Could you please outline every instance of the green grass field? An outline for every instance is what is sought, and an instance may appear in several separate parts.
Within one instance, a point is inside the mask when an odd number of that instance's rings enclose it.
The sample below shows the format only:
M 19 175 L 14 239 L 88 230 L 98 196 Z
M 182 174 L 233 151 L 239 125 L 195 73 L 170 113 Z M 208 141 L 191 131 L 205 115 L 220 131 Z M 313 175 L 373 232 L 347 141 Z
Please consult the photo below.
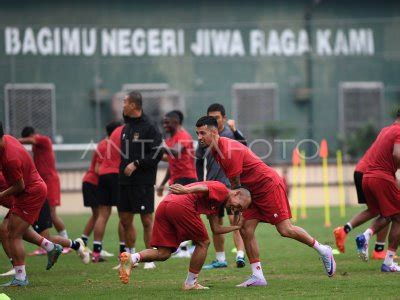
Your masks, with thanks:
M 134 270 L 129 285 L 120 284 L 117 272 L 111 269 L 118 263 L 115 257 L 103 263 L 83 265 L 74 253 L 62 256 L 52 270 L 45 271 L 46 257 L 27 257 L 27 271 L 31 285 L 26 288 L 9 288 L 2 290 L 12 299 L 149 299 L 188 298 L 220 299 L 291 298 L 350 298 L 354 299 L 399 298 L 399 282 L 400 278 L 398 274 L 380 274 L 380 262 L 374 260 L 364 264 L 358 259 L 355 249 L 354 237 L 365 227 L 354 230 L 349 236 L 346 253 L 336 257 L 337 265 L 337 275 L 333 278 L 327 277 L 315 251 L 292 240 L 281 238 L 271 225 L 261 224 L 257 231 L 263 267 L 268 283 L 268 287 L 239 289 L 234 286 L 243 281 L 251 272 L 248 265 L 243 269 L 235 269 L 234 254 L 229 253 L 233 245 L 231 236 L 227 236 L 226 245 L 229 267 L 225 269 L 203 271 L 199 278 L 200 283 L 208 285 L 211 289 L 207 291 L 184 292 L 180 289 L 187 273 L 189 259 L 172 259 L 158 264 L 156 270 L 144 270 L 140 267 Z M 310 209 L 308 219 L 297 222 L 321 242 L 333 245 L 333 227 L 342 224 L 345 220 L 338 217 L 338 209 L 332 208 L 332 228 L 323 227 L 323 209 Z M 114 215 L 108 224 L 105 245 L 105 250 L 118 254 L 118 238 L 116 232 L 117 216 Z M 64 220 L 67 225 L 70 236 L 76 237 L 80 235 L 87 215 L 64 215 Z M 1 272 L 8 270 L 10 266 L 3 252 L 0 254 Z M 137 218 L 138 238 L 137 249 L 143 249 L 143 244 L 139 218 Z M 347 208 L 347 215 L 351 216 L 362 208 Z M 214 251 L 211 245 L 207 261 L 214 259 Z M 27 250 L 32 251 L 34 247 L 27 244 Z M 9 278 L 1 278 L 0 283 L 6 282 Z

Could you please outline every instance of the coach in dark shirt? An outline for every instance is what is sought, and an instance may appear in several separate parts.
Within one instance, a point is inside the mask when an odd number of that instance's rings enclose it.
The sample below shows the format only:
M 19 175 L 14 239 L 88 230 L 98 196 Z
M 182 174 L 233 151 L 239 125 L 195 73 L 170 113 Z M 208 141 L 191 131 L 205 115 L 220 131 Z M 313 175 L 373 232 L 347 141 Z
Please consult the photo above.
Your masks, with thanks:
M 119 215 L 121 223 L 125 231 L 125 243 L 127 249 L 133 249 L 135 245 L 136 235 L 133 226 L 133 218 L 134 214 L 140 214 L 144 230 L 144 241 L 147 248 L 150 248 L 150 244 L 153 220 L 154 204 L 154 187 L 156 179 L 157 166 L 162 156 L 159 146 L 162 140 L 161 135 L 158 129 L 143 112 L 142 107 L 142 95 L 138 92 L 130 92 L 125 96 L 123 111 L 126 124 L 121 135 L 121 159 L 119 179 L 120 193 L 118 208 Z

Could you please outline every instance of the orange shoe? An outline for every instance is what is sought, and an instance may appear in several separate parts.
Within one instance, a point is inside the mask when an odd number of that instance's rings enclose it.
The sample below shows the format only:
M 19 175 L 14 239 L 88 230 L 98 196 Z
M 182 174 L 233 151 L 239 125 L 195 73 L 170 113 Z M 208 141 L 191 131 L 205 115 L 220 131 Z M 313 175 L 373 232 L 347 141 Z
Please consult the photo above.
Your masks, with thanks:
M 334 233 L 336 245 L 338 249 L 341 253 L 344 253 L 345 251 L 345 243 L 347 235 L 343 227 L 338 227 L 334 229 L 333 233 Z
M 372 254 L 372 259 L 379 260 L 384 260 L 386 256 L 386 252 L 387 252 L 386 250 L 380 251 L 378 251 L 374 250 Z
M 120 260 L 119 275 L 120 281 L 125 284 L 128 284 L 129 282 L 131 271 L 133 267 L 132 265 L 131 254 L 126 252 L 123 252 L 120 256 Z
M 210 287 L 206 287 L 201 285 L 197 282 L 193 285 L 188 285 L 185 283 L 184 282 L 183 290 L 187 291 L 188 290 L 208 290 L 209 288 Z

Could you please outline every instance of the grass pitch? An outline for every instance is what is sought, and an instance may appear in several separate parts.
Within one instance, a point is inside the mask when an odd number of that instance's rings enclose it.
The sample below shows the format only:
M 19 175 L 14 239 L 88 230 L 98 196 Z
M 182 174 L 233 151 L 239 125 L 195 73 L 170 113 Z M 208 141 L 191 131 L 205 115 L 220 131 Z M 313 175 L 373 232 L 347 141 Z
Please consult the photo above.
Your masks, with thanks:
M 189 259 L 172 259 L 158 264 L 156 270 L 143 270 L 142 266 L 134 270 L 129 285 L 122 285 L 118 278 L 118 272 L 112 269 L 117 263 L 116 256 L 103 263 L 83 265 L 74 253 L 62 256 L 52 270 L 45 271 L 46 257 L 27 257 L 27 270 L 31 286 L 24 288 L 4 288 L 0 293 L 5 293 L 12 299 L 170 299 L 182 298 L 209 299 L 309 298 L 394 299 L 400 297 L 400 274 L 379 273 L 381 261 L 361 262 L 356 255 L 354 237 L 366 227 L 354 229 L 350 234 L 346 246 L 346 253 L 336 256 L 337 266 L 336 277 L 328 278 L 315 250 L 294 241 L 280 237 L 273 226 L 262 223 L 258 228 L 257 233 L 263 269 L 268 283 L 268 287 L 238 289 L 234 286 L 246 279 L 251 274 L 250 265 L 240 270 L 235 267 L 234 255 L 230 251 L 233 246 L 231 235 L 226 236 L 226 249 L 229 267 L 224 269 L 202 271 L 199 277 L 199 282 L 210 287 L 210 291 L 195 291 L 185 292 L 180 289 L 187 273 Z M 309 215 L 306 220 L 299 220 L 297 224 L 303 227 L 319 241 L 333 246 L 334 242 L 332 231 L 335 226 L 342 225 L 348 218 L 340 219 L 338 209 L 332 208 L 332 228 L 323 228 L 323 210 L 318 208 L 308 210 Z M 118 254 L 117 216 L 113 215 L 108 224 L 104 245 L 107 251 Z M 70 237 L 79 237 L 88 215 L 63 215 Z M 11 265 L 2 251 L 0 257 L 0 272 L 7 271 Z M 137 250 L 143 249 L 143 244 L 139 217 L 135 221 L 138 231 Z M 351 216 L 363 208 L 347 208 L 347 216 Z M 214 258 L 214 250 L 211 244 L 208 255 L 207 263 Z M 27 244 L 26 250 L 31 251 L 36 248 Z M 7 282 L 9 278 L 0 278 L 0 283 Z

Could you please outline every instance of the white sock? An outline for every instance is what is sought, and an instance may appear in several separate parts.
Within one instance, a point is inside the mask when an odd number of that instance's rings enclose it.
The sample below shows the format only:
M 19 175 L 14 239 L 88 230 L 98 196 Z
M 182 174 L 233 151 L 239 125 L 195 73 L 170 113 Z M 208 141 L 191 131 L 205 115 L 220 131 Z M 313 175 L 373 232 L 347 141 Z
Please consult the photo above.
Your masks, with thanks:
M 316 240 L 314 240 L 314 245 L 312 247 L 321 255 L 326 255 L 329 249 L 328 247 L 322 244 L 321 244 Z
M 198 274 L 193 273 L 189 271 L 185 282 L 187 285 L 192 286 L 197 282 Z
M 365 237 L 367 243 L 369 243 L 369 241 L 373 234 L 373 231 L 369 228 L 363 233 Z
M 261 263 L 259 262 L 253 262 L 255 263 L 251 263 L 251 266 L 253 275 L 257 276 L 260 279 L 264 279 L 264 275 L 262 270 Z
M 47 251 L 48 252 L 53 250 L 54 248 L 54 244 L 45 238 L 43 238 L 42 243 L 41 241 L 40 247 Z
M 15 278 L 19 280 L 25 280 L 26 278 L 26 276 L 25 265 L 18 265 L 20 266 L 15 266 L 14 268 L 16 273 Z
M 68 235 L 66 230 L 65 229 L 63 230 L 58 232 L 59 235 L 64 238 L 68 239 Z
M 353 228 L 350 222 L 346 223 L 347 226 L 352 230 Z
M 245 255 L 244 252 L 245 251 L 239 250 L 237 252 L 236 258 L 240 258 L 238 257 L 243 258 L 244 258 Z
M 393 264 L 393 260 L 395 255 L 396 255 L 396 252 L 388 249 L 387 252 L 384 262 L 385 265 L 389 266 Z
M 128 253 L 133 254 L 137 253 L 136 252 L 135 248 L 126 248 Z
M 224 251 L 220 252 L 216 252 L 216 260 L 219 262 L 225 262 L 226 260 L 226 256 Z
M 131 254 L 132 265 L 138 263 L 139 263 L 141 258 L 139 253 L 133 253 L 135 254 Z

